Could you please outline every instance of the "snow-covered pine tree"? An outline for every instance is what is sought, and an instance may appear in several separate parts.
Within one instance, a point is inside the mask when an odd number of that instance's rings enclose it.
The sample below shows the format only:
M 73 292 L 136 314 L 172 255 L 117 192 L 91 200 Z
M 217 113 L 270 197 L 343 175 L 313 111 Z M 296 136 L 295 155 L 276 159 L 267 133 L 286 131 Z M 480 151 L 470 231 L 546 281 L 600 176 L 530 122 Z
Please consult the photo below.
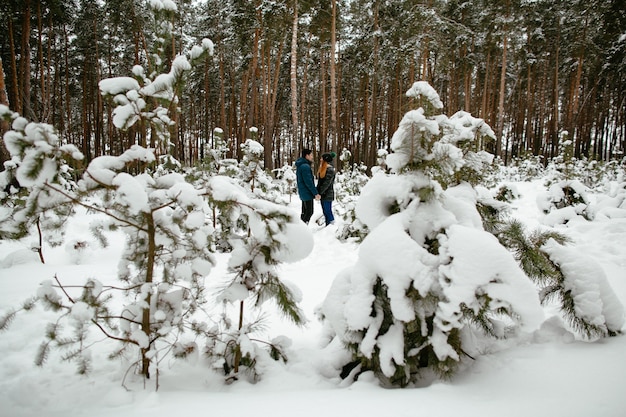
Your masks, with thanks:
M 66 287 L 58 277 L 42 282 L 36 298 L 22 304 L 21 310 L 29 310 L 37 301 L 60 313 L 57 321 L 49 325 L 37 359 L 38 364 L 44 363 L 51 346 L 66 350 L 65 359 L 77 361 L 80 372 L 88 372 L 90 365 L 88 338 L 92 327 L 122 345 L 110 357 L 135 355 L 138 372 L 147 378 L 163 356 L 169 353 L 182 357 L 197 349 L 197 341 L 181 337 L 189 329 L 197 336 L 216 339 L 215 329 L 194 318 L 194 312 L 206 302 L 203 281 L 214 264 L 212 249 L 213 226 L 207 223 L 210 213 L 205 196 L 227 207 L 237 207 L 229 213 L 239 212 L 231 221 L 243 223 L 248 233 L 235 243 L 230 265 L 232 273 L 254 288 L 252 298 L 258 305 L 271 297 L 289 319 L 302 323 L 303 317 L 296 304 L 298 289 L 278 280 L 276 269 L 278 262 L 299 260 L 312 250 L 312 236 L 304 231 L 296 213 L 270 202 L 248 198 L 237 186 L 217 177 L 211 180 L 208 188 L 196 188 L 178 171 L 181 167 L 175 159 L 136 145 L 119 156 L 101 156 L 90 162 L 75 187 L 66 187 L 61 176 L 67 172 L 64 160 L 80 161 L 83 155 L 74 147 L 61 145 L 48 125 L 28 122 L 4 107 L 0 107 L 3 117 L 13 120 L 15 129 L 7 134 L 9 150 L 14 154 L 15 177 L 32 187 L 32 214 L 40 215 L 56 205 L 81 206 L 104 216 L 92 225 L 93 234 L 106 245 L 106 230 L 122 230 L 128 239 L 118 268 L 122 285 L 107 286 L 92 278 L 81 286 Z M 188 56 L 180 55 L 174 58 L 168 73 L 148 72 L 138 65 L 133 68 L 134 77 L 119 77 L 100 81 L 100 91 L 117 105 L 112 113 L 113 124 L 123 130 L 138 123 L 141 140 L 155 144 L 162 150 L 168 148 L 169 129 L 174 125 L 167 109 L 175 108 L 183 75 L 205 53 L 212 53 L 213 43 L 205 38 L 201 45 L 191 48 Z M 0 317 L 0 328 L 4 330 L 15 314 L 15 309 Z M 279 357 L 281 343 L 275 342 L 272 356 Z M 62 322 L 75 330 L 70 335 L 63 331 Z M 155 166 L 156 161 L 163 161 L 167 166 Z M 150 3 L 159 10 L 158 1 Z
M 538 229 L 528 234 L 521 223 L 513 219 L 498 219 L 492 231 L 504 246 L 511 250 L 525 272 L 539 287 L 542 305 L 555 301 L 563 317 L 572 329 L 586 339 L 595 339 L 619 334 L 624 322 L 624 309 L 610 286 L 600 265 L 567 244 L 571 241 L 564 235 L 553 230 L 543 231 Z M 573 154 L 573 144 L 566 132 L 562 132 L 560 142 L 560 153 L 549 165 L 548 190 L 536 200 L 546 216 L 542 222 L 549 225 L 564 224 L 580 215 L 589 220 L 594 218 L 597 209 L 592 205 L 591 190 L 579 180 L 578 175 L 585 175 L 585 170 L 579 168 Z M 484 220 L 490 217 L 483 215 Z
M 371 369 L 385 386 L 406 386 L 434 373 L 443 377 L 451 376 L 462 360 L 480 353 L 474 343 L 484 337 L 505 338 L 522 331 L 536 330 L 544 317 L 536 291 L 507 249 L 482 227 L 475 190 L 464 178 L 476 183 L 483 168 L 490 164 L 491 156 L 477 149 L 475 142 L 493 137 L 493 132 L 483 121 L 465 113 L 459 113 L 449 118 L 440 113 L 442 106 L 437 93 L 426 82 L 417 82 L 406 94 L 421 101 L 423 107 L 407 112 L 392 139 L 391 150 L 386 162 L 394 174 L 377 173 L 364 187 L 356 208 L 357 217 L 372 230 L 360 246 L 357 264 L 337 275 L 320 309 L 329 342 L 338 341 L 350 352 L 352 369 L 351 376 Z
M 525 273 L 538 287 L 541 304 L 547 305 L 555 301 L 559 311 L 571 329 L 586 339 L 594 340 L 598 338 L 619 334 L 624 322 L 624 309 L 610 286 L 602 269 L 596 262 L 569 245 L 571 241 L 567 236 L 553 229 L 538 228 L 528 233 L 522 223 L 509 215 L 509 201 L 517 196 L 517 190 L 508 186 L 502 186 L 496 190 L 495 198 L 491 198 L 489 191 L 478 187 L 478 207 L 483 223 L 484 229 L 497 237 L 501 244 L 511 251 Z M 571 143 L 562 143 L 563 154 L 557 160 L 569 182 L 576 188 L 583 186 L 579 182 L 573 183 L 575 173 L 573 168 L 565 169 L 563 161 L 573 161 L 571 157 Z M 618 207 L 620 200 L 610 202 L 613 207 Z M 562 196 L 561 189 L 557 187 L 557 194 Z M 592 204 L 587 210 L 595 211 Z M 585 198 L 589 200 L 585 192 Z
M 80 372 L 87 372 L 90 366 L 90 357 L 86 352 L 89 325 L 94 325 L 108 337 L 122 343 L 119 353 L 134 345 L 138 348 L 141 373 L 148 378 L 150 363 L 158 357 L 158 351 L 164 348 L 160 341 L 178 339 L 171 334 L 184 329 L 184 316 L 191 314 L 202 299 L 203 286 L 201 280 L 210 271 L 213 260 L 208 248 L 211 229 L 204 225 L 206 204 L 198 192 L 186 183 L 181 175 L 171 174 L 150 176 L 142 170 L 134 176 L 124 171 L 127 166 L 146 166 L 156 159 L 151 151 L 135 146 L 118 157 L 105 156 L 94 159 L 88 166 L 76 187 L 68 189 L 56 180 L 63 165 L 55 165 L 55 155 L 66 154 L 79 160 L 83 157 L 77 150 L 49 140 L 48 135 L 33 136 L 24 148 L 10 147 L 11 151 L 42 159 L 45 169 L 35 175 L 28 157 L 17 168 L 16 177 L 33 189 L 30 199 L 35 200 L 31 208 L 34 215 L 46 212 L 60 202 L 68 206 L 81 205 L 93 212 L 103 214 L 105 219 L 93 223 L 93 233 L 106 245 L 105 230 L 123 230 L 127 236 L 127 246 L 119 266 L 120 278 L 125 285 L 118 287 L 105 286 L 96 279 L 90 279 L 80 288 L 66 288 L 58 277 L 43 282 L 37 293 L 37 299 L 47 307 L 60 312 L 59 318 L 46 329 L 46 340 L 41 344 L 36 363 L 43 364 L 51 347 L 58 347 L 66 352 L 64 358 L 78 362 Z M 112 311 L 108 305 L 114 291 L 121 291 L 128 299 L 119 312 Z M 64 321 L 76 330 L 68 335 L 62 331 Z M 39 124 L 30 122 L 24 131 L 38 131 Z M 12 131 L 6 138 L 21 138 L 20 131 Z M 37 154 L 36 149 L 48 149 L 47 155 Z
M 234 178 L 238 176 L 238 162 L 233 159 L 227 159 L 226 157 L 229 150 L 229 140 L 224 137 L 224 131 L 220 128 L 214 128 L 211 144 L 205 143 L 204 158 L 193 168 L 186 171 L 187 180 L 192 183 L 198 188 L 206 189 L 211 178 L 217 175 L 223 175 L 230 176 Z M 218 204 L 210 204 L 211 210 L 211 222 L 214 229 L 213 238 L 215 249 L 220 252 L 228 252 L 233 249 L 228 242 L 232 227 L 234 226 L 230 219 L 224 211 L 219 209 Z
M 50 126 L 39 123 L 31 123 L 3 108 L 3 115 L 14 120 L 13 129 L 4 138 L 16 164 L 15 175 L 21 187 L 29 187 L 28 204 L 12 221 L 19 228 L 27 216 L 40 218 L 63 205 L 70 214 L 72 206 L 81 205 L 93 212 L 103 214 L 105 219 L 94 223 L 93 231 L 102 243 L 106 243 L 105 230 L 121 230 L 127 235 L 127 244 L 119 266 L 119 276 L 124 285 L 115 288 L 104 286 L 95 279 L 91 279 L 79 290 L 66 288 L 58 276 L 43 283 L 37 294 L 38 301 L 60 313 L 58 320 L 49 326 L 36 361 L 42 365 L 51 347 L 59 347 L 67 352 L 65 358 L 76 360 L 82 373 L 90 367 L 85 340 L 89 334 L 87 328 L 92 324 L 108 337 L 122 343 L 118 355 L 133 346 L 137 348 L 140 373 L 149 378 L 151 365 L 157 363 L 160 351 L 169 349 L 178 338 L 171 335 L 184 331 L 185 321 L 203 301 L 203 281 L 214 261 L 209 250 L 212 229 L 205 224 L 208 207 L 200 192 L 187 183 L 181 174 L 171 173 L 171 169 L 153 169 L 156 158 L 153 151 L 136 145 L 119 156 L 102 156 L 92 160 L 75 186 L 68 187 L 66 177 L 68 173 L 66 160 L 81 161 L 83 156 L 75 147 L 61 144 Z M 113 123 L 120 128 L 127 128 L 139 121 L 148 133 L 156 136 L 156 144 L 167 138 L 168 127 L 171 123 L 167 109 L 177 98 L 175 87 L 193 61 L 207 52 L 212 53 L 212 42 L 204 40 L 201 47 L 193 47 L 188 58 L 181 54 L 173 60 L 170 72 L 148 78 L 140 66 L 133 68 L 136 78 L 124 77 L 103 80 L 100 84 L 101 94 L 112 97 L 117 106 L 113 112 Z M 108 303 L 116 290 L 122 292 L 127 300 L 119 312 L 111 311 Z M 64 321 L 77 330 L 69 335 L 59 333 Z
M 229 149 L 229 141 L 225 138 L 223 129 L 219 128 L 215 128 L 213 131 L 213 138 L 211 147 L 206 144 L 204 150 L 205 156 L 201 162 L 200 168 L 210 175 L 217 175 L 221 173 L 222 161 L 226 160 L 226 156 Z
M 287 164 L 282 167 L 272 170 L 274 171 L 280 193 L 283 195 L 289 195 L 289 202 L 291 202 L 292 197 L 297 191 L 296 185 L 297 183 L 297 179 L 294 167 Z
M 65 222 L 72 213 L 72 208 L 67 198 L 60 194 L 52 192 L 43 183 L 53 184 L 58 188 L 69 192 L 75 188 L 74 175 L 74 168 L 81 165 L 82 155 L 74 145 L 63 145 L 53 126 L 43 123 L 33 123 L 13 112 L 6 106 L 0 104 L 0 117 L 9 123 L 12 129 L 5 133 L 4 142 L 12 158 L 4 164 L 5 170 L 0 173 L 0 239 L 20 239 L 33 233 L 33 228 L 37 229 L 38 239 L 31 247 L 38 252 L 42 263 L 44 259 L 42 244 L 44 240 L 52 246 L 59 245 L 63 240 Z
M 519 221 L 511 220 L 502 223 L 497 229 L 496 235 L 502 244 L 512 251 L 525 272 L 539 287 L 541 304 L 548 304 L 552 301 L 556 301 L 563 318 L 569 323 L 570 327 L 584 338 L 593 340 L 598 338 L 620 334 L 625 321 L 624 316 L 624 309 L 607 280 L 601 266 L 592 259 L 568 245 L 569 239 L 562 234 L 555 231 L 535 231 L 527 235 L 524 227 Z
M 229 219 L 229 225 L 218 225 L 228 228 L 228 245 L 233 249 L 228 267 L 229 281 L 218 298 L 225 304 L 225 312 L 219 324 L 220 328 L 207 343 L 206 352 L 211 359 L 214 367 L 223 370 L 230 381 L 246 373 L 253 381 L 260 377 L 256 365 L 259 356 L 267 354 L 274 358 L 286 359 L 284 337 L 273 341 L 260 341 L 262 345 L 269 347 L 269 353 L 265 353 L 259 346 L 258 334 L 264 324 L 257 313 L 262 313 L 262 305 L 271 299 L 284 316 L 298 325 L 303 325 L 306 321 L 303 313 L 297 305 L 301 297 L 299 290 L 296 286 L 280 279 L 277 268 L 280 263 L 298 261 L 309 254 L 313 246 L 313 240 L 310 232 L 300 220 L 298 214 L 286 206 L 263 199 L 262 189 L 252 188 L 249 181 L 222 176 L 215 176 L 208 181 L 207 194 L 211 205 L 217 207 L 220 219 Z M 242 163 L 246 168 L 244 178 L 265 178 L 268 174 L 256 171 L 264 148 L 257 142 L 248 139 L 242 152 L 249 157 Z M 237 314 L 236 321 L 230 317 Z
M 349 165 L 352 155 L 350 151 L 344 148 L 338 157 L 342 161 L 344 169 L 337 173 L 335 184 L 336 190 L 336 204 L 334 207 L 335 212 L 343 221 L 341 227 L 337 229 L 336 235 L 338 239 L 343 240 L 353 239 L 360 242 L 367 235 L 368 231 L 367 227 L 357 218 L 355 210 L 358 197 L 363 187 L 369 179 L 366 173 L 367 167 L 363 164 L 357 164 Z
M 586 211 L 590 202 L 590 190 L 576 176 L 576 171 L 575 167 L 576 161 L 573 154 L 573 144 L 568 136 L 568 132 L 562 132 L 559 143 L 559 154 L 550 164 L 552 168 L 551 173 L 546 180 L 546 186 L 548 190 L 537 198 L 537 202 L 540 208 L 546 215 L 544 222 L 549 225 L 563 224 L 578 216 L 586 217 Z
M 278 202 L 284 202 L 283 195 L 280 191 L 279 185 L 274 182 L 272 176 L 265 171 L 263 161 L 265 149 L 258 141 L 252 139 L 248 139 L 241 145 L 242 157 L 238 171 L 238 177 L 244 186 L 252 191 L 252 193 L 266 200 Z M 256 134 L 256 130 L 250 130 Z

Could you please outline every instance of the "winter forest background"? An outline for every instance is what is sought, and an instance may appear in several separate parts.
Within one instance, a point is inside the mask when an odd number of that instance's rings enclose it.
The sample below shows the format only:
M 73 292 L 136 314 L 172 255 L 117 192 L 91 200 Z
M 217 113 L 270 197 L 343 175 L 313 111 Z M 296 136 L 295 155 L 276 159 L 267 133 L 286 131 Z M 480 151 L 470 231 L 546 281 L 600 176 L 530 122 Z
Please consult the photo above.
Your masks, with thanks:
M 617 2 L 268 2 L 150 2 L 5 2 L 1 13 L 8 27 L 2 38 L 1 104 L 3 169 L 0 173 L 0 282 L 1 288 L 0 345 L 9 358 L 0 362 L 6 402 L 17 415 L 41 414 L 48 400 L 39 394 L 31 405 L 24 393 L 43 382 L 26 370 L 25 352 L 32 352 L 38 367 L 60 361 L 106 385 L 105 406 L 139 408 L 124 392 L 176 390 L 175 380 L 244 393 L 248 387 L 273 388 L 272 376 L 290 379 L 302 371 L 298 384 L 349 387 L 456 389 L 458 382 L 476 379 L 496 360 L 514 358 L 518 349 L 572 344 L 586 363 L 592 345 L 605 352 L 601 365 L 607 376 L 594 382 L 608 402 L 607 415 L 620 415 L 624 401 L 614 394 L 616 370 L 624 369 L 623 359 L 609 363 L 624 343 L 624 262 L 626 203 L 624 116 L 626 20 Z M 293 163 L 303 147 L 337 151 L 336 223 L 326 228 L 300 221 Z M 294 341 L 276 331 L 314 328 Z M 571 409 L 588 416 L 597 408 L 570 403 Z M 57 376 L 47 374 L 55 387 L 68 370 L 64 365 Z M 71 387 L 93 397 L 93 392 L 70 382 Z M 67 413 L 64 401 L 55 412 Z
M 5 0 L 0 7 L 0 50 L 8 103 L 13 110 L 32 120 L 55 125 L 66 142 L 76 145 L 88 160 L 107 153 L 119 154 L 133 143 L 148 145 L 189 165 L 203 158 L 203 145 L 214 146 L 214 128 L 222 129 L 229 142 L 229 157 L 241 158 L 241 144 L 251 137 L 250 128 L 257 128 L 257 138 L 265 147 L 264 167 L 271 170 L 293 162 L 302 146 L 322 151 L 350 149 L 352 162 L 375 166 L 378 148 L 386 148 L 403 114 L 414 107 L 414 100 L 403 95 L 415 80 L 426 80 L 440 95 L 448 115 L 463 110 L 481 118 L 494 128 L 498 140 L 484 146 L 507 161 L 532 155 L 550 158 L 558 154 L 559 133 L 566 130 L 574 142 L 574 156 L 606 161 L 624 155 L 626 86 L 625 42 L 626 22 L 621 1 L 425 1 L 318 0 L 261 1 L 177 1 L 175 11 L 166 6 L 175 3 L 128 0 Z M 175 57 L 206 37 L 215 43 L 215 54 L 197 65 L 183 83 L 176 86 L 178 101 L 168 142 L 159 143 L 137 124 L 122 132 L 111 123 L 114 105 L 98 92 L 99 80 L 129 74 L 134 65 L 144 65 L 146 73 L 166 71 Z M 156 16 L 149 5 L 159 5 Z M 9 157 L 3 150 L 2 162 Z

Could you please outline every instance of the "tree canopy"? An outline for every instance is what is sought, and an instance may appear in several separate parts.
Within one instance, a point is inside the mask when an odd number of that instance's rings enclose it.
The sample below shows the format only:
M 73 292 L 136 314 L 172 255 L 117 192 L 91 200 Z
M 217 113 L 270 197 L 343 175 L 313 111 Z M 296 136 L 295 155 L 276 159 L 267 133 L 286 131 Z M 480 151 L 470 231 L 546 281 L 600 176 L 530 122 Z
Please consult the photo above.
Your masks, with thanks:
M 558 156 L 559 137 L 565 130 L 573 141 L 575 156 L 601 160 L 622 159 L 626 134 L 625 112 L 626 86 L 626 17 L 620 1 L 580 1 L 404 0 L 398 1 L 362 0 L 322 2 L 318 0 L 190 1 L 86 0 L 10 0 L 0 5 L 0 21 L 6 29 L 0 33 L 0 54 L 3 68 L 0 101 L 27 118 L 56 126 L 63 141 L 78 147 L 88 160 L 104 154 L 119 154 L 133 144 L 145 144 L 191 165 L 201 158 L 203 145 L 213 146 L 215 128 L 221 129 L 230 145 L 229 156 L 241 159 L 241 147 L 254 127 L 265 149 L 264 164 L 270 170 L 294 161 L 303 146 L 323 151 L 349 149 L 354 163 L 376 164 L 377 149 L 389 149 L 390 140 L 403 114 L 415 105 L 404 93 L 416 81 L 425 80 L 440 93 L 446 115 L 462 110 L 484 119 L 495 131 L 497 138 L 490 146 L 505 161 L 529 155 Z M 215 55 L 193 68 L 181 89 L 168 144 L 151 143 L 150 132 L 138 125 L 119 133 L 113 124 L 113 105 L 102 98 L 97 85 L 103 79 L 127 74 L 138 64 L 157 74 L 204 37 L 215 41 Z M 149 8 L 157 7 L 168 25 L 158 24 Z M 3 148 L 2 162 L 9 157 Z

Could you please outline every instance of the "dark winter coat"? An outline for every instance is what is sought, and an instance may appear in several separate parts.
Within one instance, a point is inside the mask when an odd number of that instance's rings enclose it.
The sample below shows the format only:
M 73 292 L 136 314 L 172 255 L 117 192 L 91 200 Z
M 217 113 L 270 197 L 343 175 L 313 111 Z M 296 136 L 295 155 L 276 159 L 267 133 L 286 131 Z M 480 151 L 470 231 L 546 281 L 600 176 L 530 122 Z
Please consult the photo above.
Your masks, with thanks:
M 325 176 L 320 178 L 319 178 L 317 186 L 318 193 L 320 194 L 322 201 L 330 201 L 334 200 L 334 189 L 335 171 L 334 167 L 330 164 L 327 165 Z
M 296 162 L 296 172 L 298 193 L 301 200 L 306 201 L 313 200 L 317 192 L 314 181 L 314 177 L 310 161 L 305 158 L 301 157 Z

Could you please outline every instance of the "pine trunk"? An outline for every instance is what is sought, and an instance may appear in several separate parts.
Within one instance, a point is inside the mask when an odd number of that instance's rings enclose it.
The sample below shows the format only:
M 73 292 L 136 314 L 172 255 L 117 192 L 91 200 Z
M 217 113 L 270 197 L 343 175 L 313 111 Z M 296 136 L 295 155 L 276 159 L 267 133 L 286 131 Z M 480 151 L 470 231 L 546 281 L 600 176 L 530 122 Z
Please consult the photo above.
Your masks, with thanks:
M 293 148 L 297 148 L 299 141 L 298 107 L 297 96 L 297 58 L 298 36 L 298 1 L 294 0 L 293 9 L 292 37 L 291 42 L 290 71 L 291 103 L 292 141 Z
M 8 97 L 6 90 L 4 69 L 2 59 L 0 55 L 0 104 L 9 107 Z M 1 141 L 0 152 L 0 165 L 4 167 L 4 162 L 10 159 L 10 156 L 3 141 Z M 3 137 L 5 132 L 10 128 L 9 124 L 2 118 L 0 118 L 0 137 Z
M 24 13 L 22 25 L 22 37 L 21 52 L 22 56 L 20 62 L 20 74 L 22 77 L 21 87 L 22 85 L 22 110 L 24 115 L 31 120 L 38 120 L 31 106 L 31 76 L 30 66 L 31 62 L 30 33 L 31 28 L 30 25 L 31 16 L 30 5 L 30 0 L 24 0 Z
M 336 40 L 336 11 L 337 7 L 336 0 L 332 0 L 331 3 L 332 10 L 331 23 L 331 34 L 330 57 L 330 92 L 331 116 L 329 129 L 331 138 L 331 149 L 337 151 L 337 102 L 336 79 L 336 55 L 337 51 Z
M 142 312 L 142 330 L 150 342 L 148 346 L 141 347 L 141 374 L 148 379 L 150 378 L 150 359 L 148 355 L 150 350 L 150 345 L 152 336 L 150 318 L 151 290 L 146 293 L 146 306 Z M 154 279 L 154 269 L 156 257 L 156 232 L 154 220 L 152 213 L 145 214 L 147 225 L 148 251 L 146 263 L 146 269 L 145 284 L 152 284 Z
M 507 55 L 508 36 L 505 32 L 503 38 L 503 42 L 502 63 L 500 77 L 500 79 L 498 109 L 497 123 L 496 140 L 496 145 L 495 152 L 496 156 L 502 156 L 502 142 L 504 127 L 504 100 L 506 93 L 505 89 L 506 83 Z
M 15 47 L 14 32 L 12 19 L 8 19 L 8 33 L 10 53 L 10 58 L 12 93 L 12 101 L 13 109 L 18 113 L 22 114 L 22 101 L 20 92 L 18 79 L 17 58 Z

